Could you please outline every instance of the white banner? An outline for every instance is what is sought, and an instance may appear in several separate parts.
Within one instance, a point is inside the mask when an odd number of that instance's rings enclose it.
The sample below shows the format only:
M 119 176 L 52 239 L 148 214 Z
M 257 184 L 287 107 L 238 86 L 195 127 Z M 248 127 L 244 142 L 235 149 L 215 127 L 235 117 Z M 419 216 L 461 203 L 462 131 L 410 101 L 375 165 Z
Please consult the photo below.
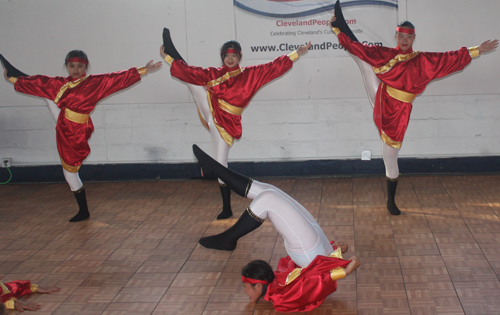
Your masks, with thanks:
M 345 52 L 338 52 L 342 49 L 331 29 L 329 21 L 334 12 L 335 0 L 322 1 L 318 0 L 234 0 L 236 23 L 236 32 L 237 40 L 241 43 L 246 60 L 272 59 L 276 56 L 294 51 L 301 45 L 311 41 L 313 45 L 307 57 L 327 57 L 344 56 Z M 377 45 L 394 46 L 394 40 L 395 30 L 398 23 L 398 0 L 343 0 L 341 4 L 343 14 L 351 29 L 360 42 Z

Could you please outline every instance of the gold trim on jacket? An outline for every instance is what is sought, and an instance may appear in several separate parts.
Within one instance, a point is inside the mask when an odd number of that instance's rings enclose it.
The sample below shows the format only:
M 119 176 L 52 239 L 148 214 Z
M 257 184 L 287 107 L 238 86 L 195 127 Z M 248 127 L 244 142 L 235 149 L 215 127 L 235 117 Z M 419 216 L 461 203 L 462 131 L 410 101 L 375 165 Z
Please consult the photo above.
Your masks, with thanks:
M 54 101 L 57 105 L 60 99 L 67 89 L 71 89 L 77 86 L 82 82 L 86 80 L 89 76 L 90 75 L 88 75 L 75 80 L 77 81 L 72 81 L 68 82 L 61 87 Z

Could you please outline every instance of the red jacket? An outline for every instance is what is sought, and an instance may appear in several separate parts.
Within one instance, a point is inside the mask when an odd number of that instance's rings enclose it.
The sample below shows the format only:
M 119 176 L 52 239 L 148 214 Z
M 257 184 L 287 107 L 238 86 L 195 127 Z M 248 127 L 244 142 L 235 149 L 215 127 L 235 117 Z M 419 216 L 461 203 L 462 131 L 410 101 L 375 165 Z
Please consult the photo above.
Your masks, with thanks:
M 303 268 L 297 266 L 288 256 L 280 259 L 277 271 L 275 271 L 275 280 L 269 284 L 264 300 L 271 301 L 276 311 L 281 312 L 308 312 L 318 307 L 326 298 L 329 295 L 336 291 L 336 280 L 345 277 L 345 272 L 336 268 L 345 268 L 350 262 L 350 261 L 335 257 L 317 256 L 307 267 Z M 341 252 L 339 248 L 335 253 Z M 338 249 L 332 245 L 333 249 Z

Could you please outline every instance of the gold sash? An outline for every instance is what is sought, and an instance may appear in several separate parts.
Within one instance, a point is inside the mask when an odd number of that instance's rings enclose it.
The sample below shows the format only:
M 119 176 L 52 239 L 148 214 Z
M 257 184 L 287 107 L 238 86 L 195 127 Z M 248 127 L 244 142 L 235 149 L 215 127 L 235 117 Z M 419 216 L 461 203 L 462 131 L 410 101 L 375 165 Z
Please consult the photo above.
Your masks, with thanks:
M 388 85 L 387 86 L 387 91 L 388 95 L 397 100 L 407 103 L 412 103 L 416 97 L 418 95 L 396 89 Z
M 242 114 L 243 110 L 243 108 L 237 107 L 230 104 L 224 101 L 219 99 L 218 102 L 221 109 L 231 114 L 240 116 Z
M 65 118 L 73 122 L 83 124 L 88 124 L 89 115 L 87 114 L 83 114 L 75 112 L 67 108 L 65 108 Z

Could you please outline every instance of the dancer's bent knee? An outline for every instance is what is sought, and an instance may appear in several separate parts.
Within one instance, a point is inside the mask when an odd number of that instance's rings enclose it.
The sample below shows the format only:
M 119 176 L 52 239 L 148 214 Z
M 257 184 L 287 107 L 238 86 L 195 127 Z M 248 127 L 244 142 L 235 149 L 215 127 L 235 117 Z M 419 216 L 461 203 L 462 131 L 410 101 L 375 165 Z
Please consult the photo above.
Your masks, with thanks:
M 79 176 L 79 174 L 78 172 L 74 173 L 70 172 L 63 168 L 63 174 L 64 176 L 66 181 L 70 187 L 71 191 L 78 191 L 81 187 L 82 189 L 83 184 Z

